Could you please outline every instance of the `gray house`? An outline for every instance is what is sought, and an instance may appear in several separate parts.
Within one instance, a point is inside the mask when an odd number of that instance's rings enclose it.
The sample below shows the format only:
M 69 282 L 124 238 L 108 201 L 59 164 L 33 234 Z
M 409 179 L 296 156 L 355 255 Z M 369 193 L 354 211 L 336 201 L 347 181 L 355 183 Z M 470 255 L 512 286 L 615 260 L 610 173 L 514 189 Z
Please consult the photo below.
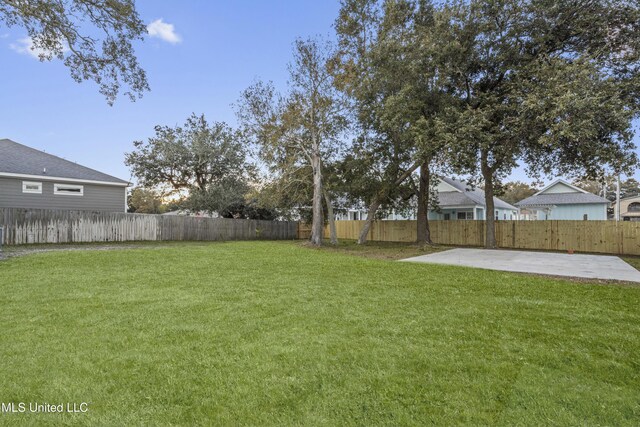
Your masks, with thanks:
M 27 208 L 50 209 L 90 210 L 113 212 L 126 212 L 126 193 L 129 182 L 114 177 L 47 153 L 26 146 L 7 139 L 0 139 L 0 208 Z

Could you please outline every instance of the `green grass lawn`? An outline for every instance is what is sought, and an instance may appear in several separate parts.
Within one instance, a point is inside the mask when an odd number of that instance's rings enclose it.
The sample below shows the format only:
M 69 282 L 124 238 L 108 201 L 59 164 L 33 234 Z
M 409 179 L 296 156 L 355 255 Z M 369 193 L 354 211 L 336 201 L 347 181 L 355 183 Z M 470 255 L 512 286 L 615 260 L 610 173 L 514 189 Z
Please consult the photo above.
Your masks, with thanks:
M 294 242 L 182 243 L 111 251 L 50 252 L 13 258 L 0 262 L 0 402 L 90 403 L 85 414 L 1 414 L 0 424 L 23 425 L 413 425 L 638 425 L 640 421 L 640 288 L 579 283 L 514 274 L 435 265 L 408 264 L 348 255 L 348 250 L 315 250 Z
M 331 245 L 328 239 L 321 248 L 316 248 L 308 244 L 304 244 L 311 249 L 358 256 L 375 259 L 388 260 L 396 260 L 425 255 L 453 248 L 449 246 L 433 245 L 420 245 L 412 243 L 384 242 L 370 242 L 360 245 L 354 240 L 340 240 L 337 246 Z

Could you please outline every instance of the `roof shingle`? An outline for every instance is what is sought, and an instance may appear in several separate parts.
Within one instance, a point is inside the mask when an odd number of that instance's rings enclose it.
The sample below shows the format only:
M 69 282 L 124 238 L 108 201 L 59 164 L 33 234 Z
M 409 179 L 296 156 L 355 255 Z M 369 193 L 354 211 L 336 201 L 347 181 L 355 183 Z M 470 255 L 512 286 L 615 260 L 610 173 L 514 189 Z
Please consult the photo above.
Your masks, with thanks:
M 463 206 L 476 205 L 485 206 L 485 192 L 477 188 L 471 189 L 465 182 L 446 177 L 442 177 L 441 180 L 462 192 L 457 192 L 453 191 L 449 192 L 438 192 L 438 199 L 440 207 L 457 206 Z M 494 196 L 494 207 L 497 208 L 517 210 L 517 208 Z
M 0 139 L 0 173 L 5 173 L 42 176 L 44 178 L 55 177 L 82 180 L 106 182 L 116 184 L 129 184 L 126 181 L 44 152 L 31 148 L 8 139 Z
M 542 194 L 534 195 L 515 204 L 520 207 L 533 206 L 566 205 L 571 204 L 606 204 L 611 203 L 606 199 L 591 193 L 553 193 L 549 194 Z

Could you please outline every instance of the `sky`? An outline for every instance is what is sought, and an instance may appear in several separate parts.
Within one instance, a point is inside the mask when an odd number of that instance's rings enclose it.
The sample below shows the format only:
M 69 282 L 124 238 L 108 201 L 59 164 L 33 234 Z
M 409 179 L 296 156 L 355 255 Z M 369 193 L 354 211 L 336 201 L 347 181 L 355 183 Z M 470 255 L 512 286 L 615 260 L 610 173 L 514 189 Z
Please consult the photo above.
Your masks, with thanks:
M 135 43 L 136 54 L 142 67 L 146 70 L 151 90 L 134 103 L 121 95 L 113 106 L 109 106 L 94 82 L 76 83 L 59 60 L 41 63 L 29 48 L 29 42 L 23 29 L 0 27 L 0 136 L 47 152 L 126 180 L 136 181 L 124 163 L 125 153 L 133 150 L 133 141 L 144 140 L 154 135 L 154 125 L 181 125 L 191 113 L 203 114 L 211 121 L 224 121 L 234 126 L 236 120 L 232 105 L 238 100 L 240 93 L 257 79 L 273 81 L 277 87 L 284 88 L 287 80 L 287 63 L 291 60 L 292 44 L 298 37 L 306 38 L 318 35 L 331 37 L 339 6 L 339 0 L 311 0 L 163 1 L 144 0 L 135 2 L 141 18 L 149 27 L 144 41 Z M 517 169 L 509 179 L 528 180 L 523 172 Z M 636 134 L 636 144 L 640 146 L 640 140 Z M 634 177 L 640 180 L 640 171 Z

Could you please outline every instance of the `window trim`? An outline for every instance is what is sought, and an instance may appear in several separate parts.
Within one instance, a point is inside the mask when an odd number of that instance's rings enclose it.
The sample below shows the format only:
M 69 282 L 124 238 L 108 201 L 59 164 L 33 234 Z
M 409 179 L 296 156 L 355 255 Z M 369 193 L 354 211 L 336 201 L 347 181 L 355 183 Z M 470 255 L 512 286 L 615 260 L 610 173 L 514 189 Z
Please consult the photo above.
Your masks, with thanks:
M 26 181 L 22 181 L 22 193 L 31 194 L 42 194 L 42 190 L 43 186 L 42 182 Z M 38 190 L 30 190 L 25 187 L 32 185 L 31 186 L 35 185 L 38 186 Z
M 54 186 L 54 192 L 53 190 L 54 195 L 58 195 L 79 196 L 83 196 L 84 194 L 84 186 L 82 185 L 65 184 L 59 183 L 55 183 Z M 60 191 L 60 187 L 79 190 L 79 192 L 74 192 Z
M 457 220 L 473 220 L 473 212 L 471 211 L 458 211 L 456 217 Z M 461 213 L 462 215 L 463 213 L 465 217 L 464 218 L 460 218 Z

